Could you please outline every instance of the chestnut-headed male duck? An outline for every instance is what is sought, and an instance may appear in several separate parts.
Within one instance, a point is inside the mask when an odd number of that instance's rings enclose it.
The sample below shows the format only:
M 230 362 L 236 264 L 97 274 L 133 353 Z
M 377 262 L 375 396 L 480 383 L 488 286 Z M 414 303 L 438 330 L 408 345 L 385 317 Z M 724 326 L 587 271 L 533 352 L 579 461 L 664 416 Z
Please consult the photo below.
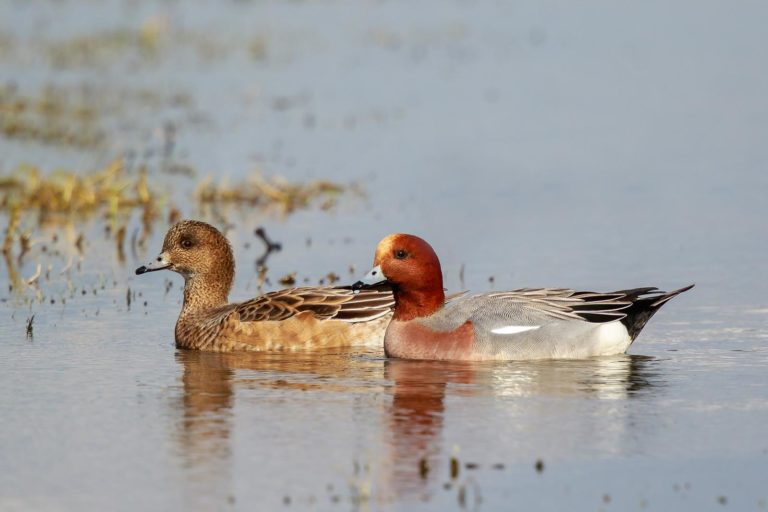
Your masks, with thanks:
M 445 303 L 441 265 L 433 248 L 421 238 L 406 234 L 392 234 L 381 240 L 376 250 L 373 269 L 352 288 L 361 289 L 386 282 L 392 286 L 395 302 L 395 313 L 385 333 L 384 348 L 388 357 L 411 359 L 483 361 L 489 360 L 576 359 L 625 353 L 646 323 L 661 306 L 677 295 L 690 289 L 692 285 L 670 292 L 665 292 L 649 287 L 603 293 L 556 288 L 530 288 L 468 296 Z
M 360 345 L 381 347 L 385 329 L 392 315 L 393 297 L 389 290 L 376 289 L 354 292 L 348 287 L 307 287 L 286 289 L 269 293 L 241 303 L 228 303 L 228 297 L 234 278 L 235 263 L 230 243 L 216 228 L 204 222 L 184 220 L 172 226 L 166 234 L 160 255 L 148 264 L 135 270 L 137 275 L 165 269 L 180 273 L 185 279 L 182 309 L 175 328 L 176 347 L 222 352 L 235 351 L 269 351 L 310 349 Z

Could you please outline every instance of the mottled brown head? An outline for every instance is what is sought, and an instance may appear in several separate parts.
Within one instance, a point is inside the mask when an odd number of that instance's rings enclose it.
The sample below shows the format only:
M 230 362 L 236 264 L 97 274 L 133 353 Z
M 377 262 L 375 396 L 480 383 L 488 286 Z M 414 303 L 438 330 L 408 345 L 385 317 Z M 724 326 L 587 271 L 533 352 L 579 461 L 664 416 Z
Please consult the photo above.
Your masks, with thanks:
M 174 271 L 184 276 L 187 281 L 193 280 L 208 283 L 209 286 L 229 291 L 234 277 L 234 259 L 231 247 L 226 238 L 214 227 L 204 222 L 189 220 L 183 220 L 171 227 L 165 237 L 161 254 L 150 263 L 137 269 L 135 273 L 140 274 L 152 271 L 167 269 Z
M 395 319 L 407 319 L 431 314 L 442 306 L 445 300 L 440 262 L 433 248 L 425 241 L 417 236 L 397 233 L 387 236 L 378 244 L 374 260 L 374 267 L 357 285 L 373 285 L 385 281 L 392 285 L 396 302 Z

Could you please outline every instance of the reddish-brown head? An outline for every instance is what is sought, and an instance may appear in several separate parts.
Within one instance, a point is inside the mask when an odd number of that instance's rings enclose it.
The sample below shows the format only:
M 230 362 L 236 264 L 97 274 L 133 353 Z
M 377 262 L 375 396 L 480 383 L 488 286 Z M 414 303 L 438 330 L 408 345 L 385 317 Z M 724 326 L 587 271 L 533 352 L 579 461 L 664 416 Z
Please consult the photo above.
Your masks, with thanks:
M 427 242 L 417 236 L 405 234 L 392 234 L 383 239 L 377 246 L 374 262 L 374 268 L 362 279 L 362 284 L 374 284 L 385 280 L 392 285 L 396 302 L 395 319 L 404 320 L 430 315 L 443 306 L 445 300 L 440 262 L 435 252 Z

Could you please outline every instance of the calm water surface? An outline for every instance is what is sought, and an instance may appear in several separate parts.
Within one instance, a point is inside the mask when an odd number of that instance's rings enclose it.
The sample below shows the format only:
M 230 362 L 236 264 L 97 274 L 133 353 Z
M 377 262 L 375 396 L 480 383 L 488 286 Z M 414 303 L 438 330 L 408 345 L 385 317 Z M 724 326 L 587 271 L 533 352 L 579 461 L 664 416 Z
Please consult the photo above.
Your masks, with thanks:
M 610 289 L 649 285 L 671 288 L 695 282 L 697 287 L 665 306 L 626 355 L 592 360 L 475 364 L 387 361 L 379 351 L 334 351 L 321 354 L 225 355 L 176 351 L 172 327 L 180 308 L 180 276 L 158 273 L 136 278 L 132 271 L 157 253 L 167 224 L 158 221 L 147 243 L 119 260 L 101 219 L 85 219 L 67 227 L 23 225 L 34 232 L 31 252 L 20 261 L 10 257 L 0 279 L 0 510 L 764 510 L 768 508 L 768 271 L 768 144 L 767 8 L 758 2 L 519 2 L 219 2 L 77 2 L 7 2 L 0 5 L 0 81 L 32 97 L 49 84 L 71 92 L 87 87 L 107 139 L 96 149 L 80 149 L 0 136 L 0 172 L 8 173 L 21 163 L 86 171 L 126 153 L 132 173 L 141 164 L 185 216 L 202 217 L 190 194 L 206 175 L 235 181 L 256 169 L 298 180 L 324 178 L 363 186 L 366 198 L 344 197 L 333 212 L 308 210 L 281 219 L 251 208 L 205 217 L 227 229 L 239 262 L 233 301 L 256 295 L 256 260 L 263 251 L 252 230 L 261 224 L 284 248 L 269 259 L 271 289 L 286 272 L 297 272 L 298 283 L 315 283 L 333 270 L 347 283 L 366 272 L 378 240 L 391 231 L 412 231 L 431 241 L 441 257 L 450 291 L 545 286 Z M 82 37 L 161 28 L 156 50 L 149 56 L 130 44 L 99 54 L 66 53 L 63 64 L 50 50 Z M 198 170 L 194 178 L 162 172 L 166 160 Z M 41 264 L 39 285 L 8 291 L 9 283 L 32 276 Z M 79 232 L 87 233 L 87 250 L 80 258 L 71 242 Z M 27 319 L 35 314 L 32 336 L 26 336 Z M 140 228 L 138 216 L 129 223 L 129 234 Z

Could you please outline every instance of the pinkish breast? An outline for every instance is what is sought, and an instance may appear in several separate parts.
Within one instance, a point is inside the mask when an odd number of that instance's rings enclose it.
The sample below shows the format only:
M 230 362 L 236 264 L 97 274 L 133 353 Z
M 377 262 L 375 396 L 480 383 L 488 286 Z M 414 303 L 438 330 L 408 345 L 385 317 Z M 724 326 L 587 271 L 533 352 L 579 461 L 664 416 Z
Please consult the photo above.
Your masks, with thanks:
M 439 360 L 471 360 L 475 337 L 472 324 L 469 320 L 453 331 L 441 332 L 435 332 L 414 321 L 404 321 L 392 320 L 387 328 L 384 345 L 386 355 L 390 357 L 408 359 Z

